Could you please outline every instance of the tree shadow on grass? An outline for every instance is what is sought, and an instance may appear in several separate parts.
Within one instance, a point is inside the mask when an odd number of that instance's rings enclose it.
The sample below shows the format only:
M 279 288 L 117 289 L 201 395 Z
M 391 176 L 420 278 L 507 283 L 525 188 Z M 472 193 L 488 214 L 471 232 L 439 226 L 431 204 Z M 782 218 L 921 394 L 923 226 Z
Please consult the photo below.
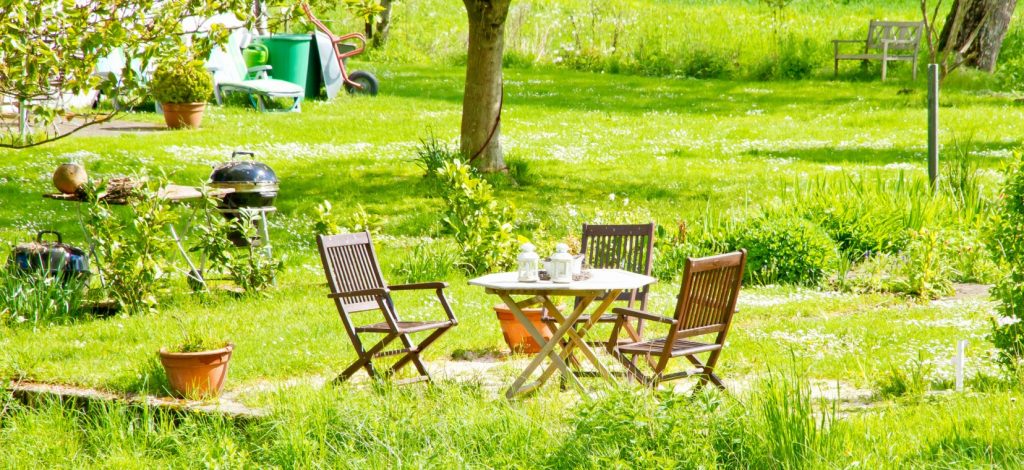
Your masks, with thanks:
M 864 147 L 846 148 L 826 147 L 774 150 L 770 148 L 748 150 L 742 155 L 757 158 L 789 159 L 828 165 L 883 165 L 905 163 L 916 164 L 920 163 L 925 170 L 926 149 L 908 148 L 868 148 Z M 1020 141 L 1012 143 L 1000 142 L 974 142 L 969 145 L 968 150 L 978 162 L 987 165 L 994 165 L 1005 159 L 996 156 L 992 156 L 992 152 L 1015 148 L 1020 145 Z M 944 155 L 949 155 L 956 151 L 952 143 L 947 143 L 940 152 L 940 162 Z M 981 155 L 976 154 L 983 151 Z
M 917 92 L 907 96 L 901 92 L 908 84 L 899 81 L 872 86 L 864 82 L 811 80 L 762 82 L 715 80 L 700 80 L 672 77 L 654 77 L 547 70 L 522 71 L 514 69 L 507 71 L 505 86 L 505 105 L 616 112 L 635 114 L 662 112 L 713 114 L 742 114 L 753 106 L 768 110 L 792 104 L 815 107 L 831 107 L 858 102 L 883 108 L 916 106 L 920 100 Z M 463 95 L 462 82 L 458 79 L 438 80 L 438 72 L 406 73 L 388 89 L 389 94 L 407 98 L 431 99 L 461 104 Z

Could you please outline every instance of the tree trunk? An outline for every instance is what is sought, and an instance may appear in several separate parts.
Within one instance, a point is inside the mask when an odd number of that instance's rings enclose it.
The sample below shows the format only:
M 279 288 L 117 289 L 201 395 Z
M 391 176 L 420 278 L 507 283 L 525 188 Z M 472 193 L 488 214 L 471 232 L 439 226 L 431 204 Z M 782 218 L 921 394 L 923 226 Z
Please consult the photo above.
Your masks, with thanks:
M 390 23 L 392 11 L 393 0 L 380 0 L 380 6 L 384 9 L 379 15 L 376 34 L 373 38 L 373 46 L 378 47 L 383 46 L 387 41 L 389 34 Z
M 955 0 L 941 32 L 939 42 L 939 50 L 945 49 L 951 38 L 954 38 L 953 49 L 958 50 L 963 48 L 976 30 L 978 32 L 972 43 L 966 48 L 964 64 L 989 72 L 994 72 L 1003 41 L 1016 6 L 1017 0 L 959 0 Z M 962 2 L 966 5 L 961 28 L 957 31 L 950 31 L 955 15 Z
M 366 40 L 370 40 L 373 39 L 374 32 L 373 29 L 373 25 L 372 21 L 368 22 L 364 22 L 364 35 Z
M 500 116 L 502 100 L 502 61 L 504 42 L 504 27 L 511 0 L 463 0 L 467 11 L 469 24 L 467 66 L 461 127 L 461 152 L 480 170 L 486 172 L 504 171 L 505 167 L 500 142 Z

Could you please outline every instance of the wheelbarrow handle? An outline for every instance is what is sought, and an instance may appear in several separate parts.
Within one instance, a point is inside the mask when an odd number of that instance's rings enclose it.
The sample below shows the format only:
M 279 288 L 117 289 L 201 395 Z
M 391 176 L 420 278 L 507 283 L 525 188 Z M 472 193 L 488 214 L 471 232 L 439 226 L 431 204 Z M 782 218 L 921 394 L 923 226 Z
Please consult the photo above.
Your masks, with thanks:
M 231 158 L 232 160 L 236 158 L 237 156 L 242 155 L 246 155 L 250 157 L 251 159 L 255 159 L 255 154 L 253 151 L 241 150 L 237 150 L 232 152 Z
M 57 243 L 63 243 L 61 233 L 57 231 L 49 230 L 42 230 L 37 233 L 36 242 L 38 243 L 42 243 L 43 236 L 46 234 L 50 234 L 55 235 L 57 239 Z
M 356 32 L 334 38 L 333 42 L 336 46 L 346 41 L 354 39 L 360 42 L 361 44 L 353 50 L 337 54 L 338 60 L 340 60 L 360 54 L 366 49 L 366 40 L 363 34 Z

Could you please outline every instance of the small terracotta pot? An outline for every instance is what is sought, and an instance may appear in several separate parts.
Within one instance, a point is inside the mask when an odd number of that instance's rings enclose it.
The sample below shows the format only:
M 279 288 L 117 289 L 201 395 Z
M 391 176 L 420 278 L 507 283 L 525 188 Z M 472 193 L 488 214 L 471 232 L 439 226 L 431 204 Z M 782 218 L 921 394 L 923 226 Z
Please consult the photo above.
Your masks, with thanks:
M 541 347 L 505 304 L 498 304 L 494 308 L 502 329 L 505 341 L 513 353 L 537 354 Z M 544 312 L 544 308 L 527 308 L 522 311 L 547 341 L 551 339 L 552 333 L 547 324 L 541 321 Z
M 190 398 L 200 398 L 213 397 L 219 395 L 224 386 L 228 371 L 228 366 L 233 350 L 233 344 L 229 343 L 223 348 L 210 351 L 187 353 L 176 353 L 168 352 L 165 347 L 160 350 L 160 358 L 173 391 L 179 396 Z
M 194 128 L 200 127 L 204 111 L 206 106 L 206 102 L 198 102 L 194 103 L 161 103 L 164 117 L 167 126 L 172 129 L 176 129 L 185 127 Z

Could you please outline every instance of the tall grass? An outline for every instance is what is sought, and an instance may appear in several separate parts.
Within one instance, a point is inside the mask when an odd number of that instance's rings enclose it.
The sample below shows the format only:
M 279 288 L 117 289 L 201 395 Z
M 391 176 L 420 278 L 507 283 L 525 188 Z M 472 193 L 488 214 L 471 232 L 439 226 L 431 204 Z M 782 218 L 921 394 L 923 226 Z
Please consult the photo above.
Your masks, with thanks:
M 864 39 L 870 19 L 915 21 L 922 17 L 917 1 L 830 1 L 798 0 L 776 11 L 760 2 L 729 0 L 712 2 L 635 0 L 565 0 L 557 2 L 526 0 L 513 2 L 506 25 L 506 66 L 529 67 L 535 64 L 553 64 L 580 70 L 665 76 L 678 75 L 700 78 L 800 79 L 809 76 L 831 77 L 832 39 Z M 465 63 L 466 18 L 461 4 L 437 0 L 395 4 L 391 39 L 384 50 L 375 51 L 374 59 L 408 63 Z M 1020 27 L 1011 28 L 1004 61 L 1013 62 L 1020 54 Z M 843 66 L 843 73 L 860 77 L 864 72 L 856 64 Z M 360 22 L 339 14 L 349 29 L 358 30 Z M 910 76 L 909 67 L 898 65 L 895 77 Z M 877 77 L 877 63 L 867 70 L 872 78 Z
M 273 393 L 271 415 L 258 421 L 236 421 L 216 415 L 181 414 L 129 405 L 93 403 L 80 408 L 45 400 L 29 408 L 11 401 L 0 416 L 0 467 L 151 467 L 416 468 L 740 468 L 791 469 L 863 466 L 869 468 L 1015 466 L 1024 463 L 1024 426 L 1015 413 L 1017 395 L 1002 390 L 979 396 L 955 396 L 907 403 L 906 408 L 867 409 L 841 419 L 833 402 L 814 400 L 808 382 L 795 372 L 771 373 L 749 391 L 733 397 L 710 389 L 689 395 L 633 389 L 613 390 L 593 401 L 575 402 L 569 394 L 545 392 L 520 402 L 497 399 L 476 384 L 439 383 L 434 386 L 398 388 L 384 384 L 360 388 L 346 386 L 317 389 L 300 386 Z
M 66 280 L 56 277 L 21 273 L 6 269 L 0 269 L 0 323 L 12 325 L 23 325 L 36 326 L 50 324 L 63 324 L 73 321 L 82 315 L 85 292 L 85 281 L 74 277 Z

